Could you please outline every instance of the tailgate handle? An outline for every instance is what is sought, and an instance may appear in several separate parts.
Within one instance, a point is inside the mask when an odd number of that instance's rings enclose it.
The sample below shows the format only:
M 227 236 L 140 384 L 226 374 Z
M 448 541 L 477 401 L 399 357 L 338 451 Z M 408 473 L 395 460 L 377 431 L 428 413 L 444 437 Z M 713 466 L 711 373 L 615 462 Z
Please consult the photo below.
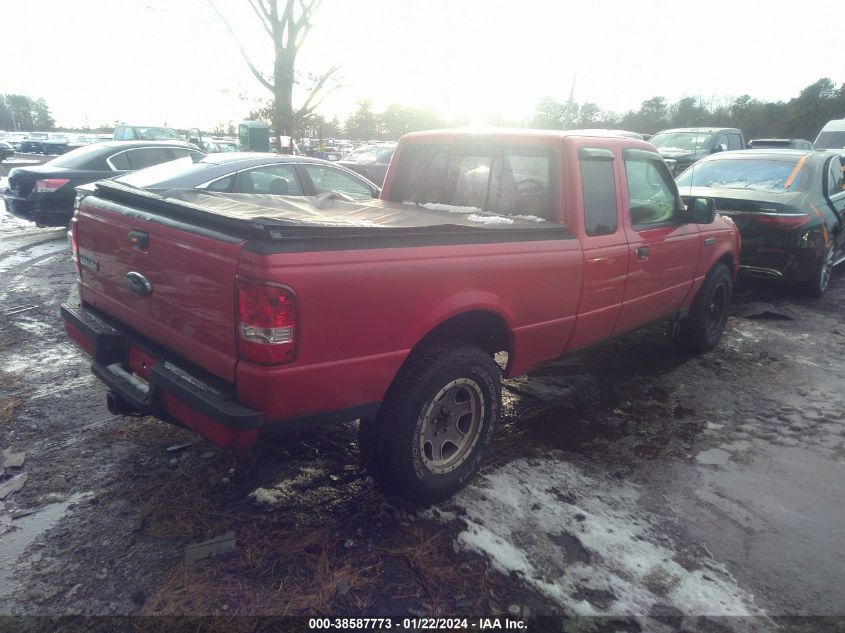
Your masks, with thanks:
M 149 242 L 149 234 L 145 232 L 136 230 L 131 230 L 128 234 L 128 238 L 129 242 L 145 250 L 148 248 Z

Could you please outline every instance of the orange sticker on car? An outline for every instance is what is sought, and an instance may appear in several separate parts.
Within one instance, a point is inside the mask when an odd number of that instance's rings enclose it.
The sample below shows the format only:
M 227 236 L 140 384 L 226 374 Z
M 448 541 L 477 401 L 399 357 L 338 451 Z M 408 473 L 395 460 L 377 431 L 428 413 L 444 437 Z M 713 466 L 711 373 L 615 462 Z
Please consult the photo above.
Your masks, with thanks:
M 790 174 L 784 185 L 783 189 L 788 189 L 792 185 L 798 174 L 808 158 L 809 154 L 804 154 L 800 159 Z

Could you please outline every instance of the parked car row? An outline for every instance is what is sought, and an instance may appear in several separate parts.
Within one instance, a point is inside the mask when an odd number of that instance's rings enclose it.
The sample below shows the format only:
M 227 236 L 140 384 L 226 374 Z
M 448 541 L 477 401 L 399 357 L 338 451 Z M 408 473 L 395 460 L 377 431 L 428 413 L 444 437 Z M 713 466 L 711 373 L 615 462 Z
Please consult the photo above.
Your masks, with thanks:
M 66 226 L 72 217 L 78 191 L 83 195 L 92 190 L 79 187 L 102 179 L 115 178 L 132 186 L 159 189 L 196 188 L 216 192 L 303 196 L 312 196 L 335 191 L 356 200 L 371 199 L 379 196 L 379 188 L 358 174 L 341 166 L 311 158 L 288 155 L 230 152 L 207 155 L 186 141 L 111 141 L 75 150 L 40 165 L 14 168 L 9 173 L 8 188 L 1 193 L 7 211 L 42 226 Z
M 781 149 L 784 139 L 762 140 L 763 148 L 746 151 L 744 134 L 736 128 L 690 128 L 661 131 L 651 140 L 673 173 L 682 165 L 688 165 L 676 177 L 684 196 L 714 198 L 718 212 L 733 219 L 743 235 L 740 269 L 747 276 L 797 282 L 810 294 L 818 297 L 826 290 L 834 266 L 845 260 L 845 192 L 842 158 L 837 152 L 805 149 Z M 112 177 L 129 185 L 153 190 L 198 189 L 222 193 L 250 193 L 270 195 L 313 196 L 333 190 L 358 201 L 377 197 L 396 147 L 372 146 L 353 151 L 346 159 L 334 163 L 300 156 L 233 152 L 208 155 L 185 141 L 121 141 L 109 142 L 74 151 L 43 165 L 14 168 L 10 173 L 9 188 L 2 194 L 8 211 L 42 225 L 66 225 L 71 217 L 79 186 Z M 634 138 L 632 133 L 610 130 L 605 131 L 585 130 L 580 133 Z M 131 128 L 133 136 L 145 134 L 146 127 Z M 87 195 L 94 187 L 81 187 L 78 195 Z

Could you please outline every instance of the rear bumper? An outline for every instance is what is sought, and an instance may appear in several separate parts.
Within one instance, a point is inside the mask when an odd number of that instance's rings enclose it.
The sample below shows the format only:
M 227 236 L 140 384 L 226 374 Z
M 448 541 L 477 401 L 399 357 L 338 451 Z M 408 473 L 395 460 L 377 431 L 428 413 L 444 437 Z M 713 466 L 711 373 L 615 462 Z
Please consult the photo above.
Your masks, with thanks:
M 34 222 L 40 225 L 51 226 L 66 226 L 73 214 L 73 201 L 68 202 L 59 198 L 53 199 L 46 197 L 38 199 L 20 198 L 5 192 L 2 197 L 7 211 L 17 217 Z
M 65 304 L 60 308 L 66 331 L 77 344 L 92 356 L 92 371 L 111 391 L 110 401 L 118 401 L 123 412 L 154 416 L 190 428 L 222 447 L 241 449 L 253 445 L 264 422 L 263 413 L 242 406 L 233 400 L 231 387 L 212 377 L 201 376 L 199 371 L 186 370 L 174 359 L 105 319 L 90 308 Z M 131 352 L 144 360 L 143 368 L 132 367 L 130 361 Z
M 812 248 L 771 248 L 765 247 L 752 249 L 744 244 L 740 259 L 740 272 L 750 277 L 777 279 L 788 281 L 805 281 L 814 275 L 819 265 L 822 251 Z

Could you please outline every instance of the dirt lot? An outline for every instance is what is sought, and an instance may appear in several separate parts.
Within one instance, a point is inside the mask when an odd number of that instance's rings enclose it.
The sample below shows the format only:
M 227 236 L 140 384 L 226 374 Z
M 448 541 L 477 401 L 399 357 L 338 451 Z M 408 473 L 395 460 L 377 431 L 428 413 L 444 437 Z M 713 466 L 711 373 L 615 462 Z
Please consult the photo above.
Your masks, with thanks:
M 104 389 L 90 374 L 85 358 L 65 339 L 58 304 L 74 298 L 74 273 L 62 231 L 35 228 L 3 214 L 0 223 L 0 447 L 26 453 L 23 465 L 6 469 L 3 484 L 26 476 L 22 488 L 0 502 L 0 614 L 213 614 L 225 617 L 240 615 L 484 615 L 553 616 L 570 631 L 842 631 L 843 620 L 789 616 L 845 616 L 845 394 L 845 275 L 839 270 L 825 299 L 812 302 L 775 286 L 737 292 L 738 311 L 717 351 L 694 359 L 679 354 L 659 329 L 638 333 L 507 383 L 503 423 L 482 475 L 448 504 L 424 511 L 383 496 L 357 464 L 356 424 L 280 437 L 246 453 L 225 453 L 190 433 L 150 419 L 113 417 L 106 409 Z M 231 533 L 235 550 L 228 556 L 185 565 L 185 546 Z

